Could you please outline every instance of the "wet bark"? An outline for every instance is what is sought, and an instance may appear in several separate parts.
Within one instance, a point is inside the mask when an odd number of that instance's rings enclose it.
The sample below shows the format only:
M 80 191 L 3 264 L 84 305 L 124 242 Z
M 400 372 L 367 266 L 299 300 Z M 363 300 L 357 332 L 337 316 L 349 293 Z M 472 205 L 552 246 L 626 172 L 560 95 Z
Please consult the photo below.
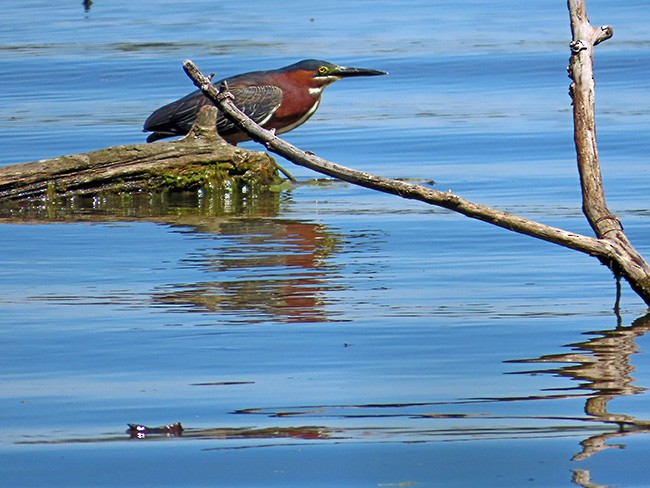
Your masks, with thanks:
M 218 90 L 198 69 L 191 61 L 185 61 L 184 68 L 197 87 L 216 104 L 218 108 L 254 140 L 264 145 L 270 150 L 297 164 L 329 176 L 371 189 L 439 206 L 500 227 L 576 250 L 596 257 L 611 270 L 617 278 L 624 277 L 639 296 L 650 306 L 650 267 L 628 241 L 618 220 L 607 208 L 600 173 L 595 134 L 593 63 L 593 47 L 612 36 L 613 30 L 608 26 L 593 29 L 587 18 L 584 0 L 569 0 L 568 5 L 573 36 L 569 71 L 572 81 L 570 90 L 574 105 L 575 141 L 583 198 L 583 210 L 597 237 L 582 235 L 540 223 L 506 212 L 466 200 L 451 192 L 442 192 L 426 187 L 358 171 L 323 159 L 300 150 L 277 137 L 273 132 L 261 128 L 236 108 L 225 83 Z
M 229 185 L 235 182 L 249 186 L 270 185 L 278 175 L 275 161 L 268 154 L 241 149 L 227 143 L 217 135 L 215 127 L 216 109 L 210 107 L 203 112 L 188 135 L 182 139 L 168 142 L 116 146 L 81 154 L 63 156 L 51 159 L 0 167 L 0 202 L 29 200 L 113 192 L 148 191 L 170 189 L 195 189 L 203 185 Z

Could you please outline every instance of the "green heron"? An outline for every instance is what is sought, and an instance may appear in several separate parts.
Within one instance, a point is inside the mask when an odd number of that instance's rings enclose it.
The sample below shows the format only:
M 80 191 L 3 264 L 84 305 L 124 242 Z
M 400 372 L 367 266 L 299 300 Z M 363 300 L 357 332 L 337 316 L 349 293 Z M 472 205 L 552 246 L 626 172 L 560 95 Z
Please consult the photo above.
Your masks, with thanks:
M 302 124 L 312 116 L 319 105 L 323 88 L 344 77 L 382 75 L 387 73 L 381 71 L 361 68 L 343 67 L 324 61 L 309 59 L 275 70 L 250 72 L 226 78 L 229 90 L 234 96 L 234 103 L 258 124 L 267 129 L 273 129 L 279 134 L 292 130 Z M 187 134 L 195 121 L 200 110 L 204 106 L 212 103 L 199 89 L 184 97 L 160 108 L 151 114 L 144 123 L 144 131 L 154 132 L 147 137 L 148 142 L 168 137 Z M 219 112 L 217 120 L 217 131 L 229 143 L 234 144 L 251 139 Z M 219 86 L 220 81 L 214 84 Z

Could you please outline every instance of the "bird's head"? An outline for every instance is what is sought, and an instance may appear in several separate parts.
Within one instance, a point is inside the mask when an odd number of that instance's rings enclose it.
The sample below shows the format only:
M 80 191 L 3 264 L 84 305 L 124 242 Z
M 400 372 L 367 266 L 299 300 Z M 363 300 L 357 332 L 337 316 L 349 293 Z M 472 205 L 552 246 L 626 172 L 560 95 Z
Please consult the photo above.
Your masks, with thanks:
M 282 74 L 301 84 L 305 85 L 319 93 L 323 88 L 340 79 L 348 77 L 367 76 L 374 76 L 387 74 L 386 72 L 372 69 L 349 67 L 341 66 L 325 61 L 313 59 L 307 59 L 283 68 L 279 70 Z

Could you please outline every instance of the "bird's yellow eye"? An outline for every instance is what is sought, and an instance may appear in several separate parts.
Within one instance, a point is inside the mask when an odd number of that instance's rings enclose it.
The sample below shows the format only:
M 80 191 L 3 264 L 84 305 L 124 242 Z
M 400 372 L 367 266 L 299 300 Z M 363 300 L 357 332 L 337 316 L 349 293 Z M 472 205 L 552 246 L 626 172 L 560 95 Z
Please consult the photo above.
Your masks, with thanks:
M 326 66 L 319 66 L 317 71 L 318 71 L 319 74 L 324 75 L 328 73 L 329 72 L 329 68 Z

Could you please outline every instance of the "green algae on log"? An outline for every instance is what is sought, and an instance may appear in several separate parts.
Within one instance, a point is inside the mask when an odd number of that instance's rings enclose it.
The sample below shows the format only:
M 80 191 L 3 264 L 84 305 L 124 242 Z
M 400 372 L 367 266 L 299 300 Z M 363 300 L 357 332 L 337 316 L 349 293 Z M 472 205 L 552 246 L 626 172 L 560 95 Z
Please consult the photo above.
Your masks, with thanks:
M 81 195 L 95 195 L 149 191 L 216 189 L 247 188 L 252 191 L 265 190 L 280 181 L 275 160 L 266 153 L 251 151 L 228 144 L 215 131 L 216 111 L 215 107 L 206 107 L 201 113 L 190 133 L 182 139 L 169 142 L 115 146 L 86 153 L 62 156 L 51 159 L 0 167 L 0 202 L 44 200 Z

